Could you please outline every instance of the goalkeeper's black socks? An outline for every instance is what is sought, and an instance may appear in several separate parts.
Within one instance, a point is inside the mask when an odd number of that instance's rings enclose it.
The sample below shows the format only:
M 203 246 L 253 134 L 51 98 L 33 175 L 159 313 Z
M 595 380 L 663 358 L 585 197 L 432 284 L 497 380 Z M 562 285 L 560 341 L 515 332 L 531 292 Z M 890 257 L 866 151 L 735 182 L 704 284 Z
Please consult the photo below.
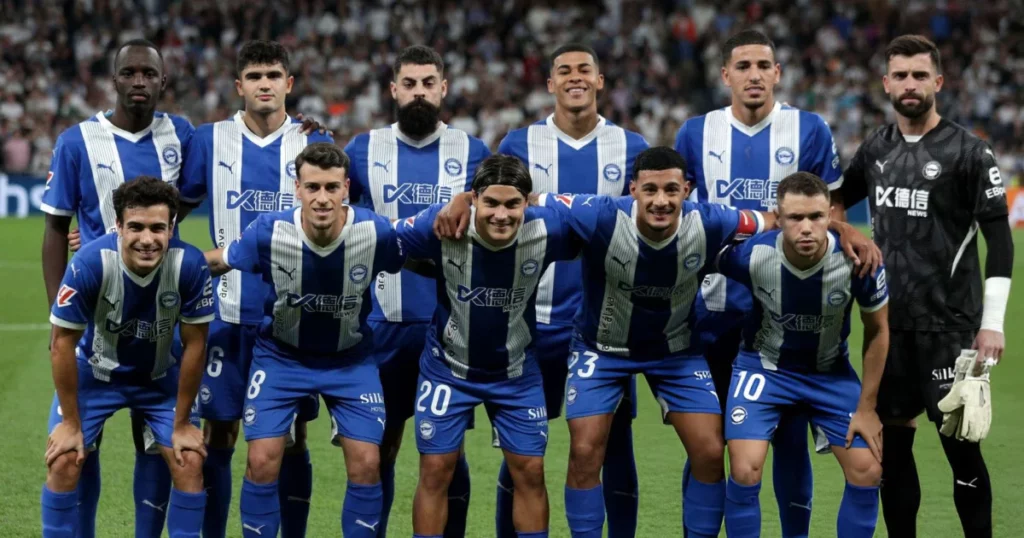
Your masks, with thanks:
M 883 516 L 889 536 L 903 538 L 916 538 L 916 519 L 920 504 L 921 493 L 918 474 L 913 454 L 913 446 L 916 429 L 912 427 L 884 425 L 883 430 L 883 447 L 881 496 Z
M 952 470 L 954 480 L 953 493 L 954 502 L 963 528 L 965 538 L 992 538 L 992 495 L 989 474 L 980 449 L 980 444 L 957 440 L 957 439 L 939 434 L 942 446 Z M 885 437 L 885 444 L 890 441 Z

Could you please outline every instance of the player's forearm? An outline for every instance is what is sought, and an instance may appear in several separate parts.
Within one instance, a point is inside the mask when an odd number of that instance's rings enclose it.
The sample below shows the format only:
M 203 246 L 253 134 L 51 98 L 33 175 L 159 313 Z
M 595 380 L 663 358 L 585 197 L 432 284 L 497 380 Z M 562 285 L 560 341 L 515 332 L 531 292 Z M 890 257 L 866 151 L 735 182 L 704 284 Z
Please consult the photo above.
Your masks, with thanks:
M 53 338 L 51 345 L 51 360 L 52 376 L 58 400 L 60 405 L 63 422 L 76 427 L 81 427 L 77 396 L 78 367 L 75 352 L 75 346 L 82 333 L 78 331 L 73 331 L 59 327 L 54 327 Z
M 868 314 L 864 316 L 864 340 L 863 349 L 862 386 L 858 408 L 875 410 L 881 379 L 884 369 L 889 346 L 889 333 L 887 321 L 887 308 L 882 308 L 882 315 Z
M 763 231 L 767 231 L 775 229 L 777 222 L 777 217 L 775 212 L 771 211 L 767 212 L 759 211 L 753 211 L 750 213 L 755 213 L 761 219 L 762 223 L 761 230 Z
M 56 297 L 62 279 L 67 267 L 68 255 L 68 238 L 70 223 L 70 218 L 47 215 L 42 246 L 42 269 L 48 302 L 47 306 L 52 305 Z
M 224 261 L 224 248 L 217 248 L 203 253 L 212 276 L 220 276 L 230 271 L 231 267 Z
M 1014 246 L 1008 220 L 1004 217 L 979 223 L 983 236 L 986 241 L 987 247 L 983 309 L 981 329 L 1003 332 L 1004 321 L 1010 289 L 1014 254 Z
M 196 398 L 202 378 L 205 365 L 205 346 L 208 324 L 182 324 L 180 328 L 183 345 L 182 357 L 179 374 L 177 399 L 175 415 L 175 426 L 189 424 L 191 409 Z

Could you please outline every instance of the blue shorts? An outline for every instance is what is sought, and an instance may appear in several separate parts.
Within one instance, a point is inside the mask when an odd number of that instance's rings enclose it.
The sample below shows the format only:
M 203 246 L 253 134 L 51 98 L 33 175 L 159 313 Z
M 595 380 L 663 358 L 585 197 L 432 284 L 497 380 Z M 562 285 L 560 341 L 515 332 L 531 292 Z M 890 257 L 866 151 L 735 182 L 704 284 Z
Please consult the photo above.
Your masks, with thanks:
M 203 418 L 220 421 L 233 421 L 241 419 L 255 344 L 259 326 L 228 323 L 216 317 L 210 324 L 207 347 L 207 365 L 198 395 L 200 404 L 200 414 Z M 302 402 L 299 408 L 299 421 L 311 421 L 318 417 L 319 409 L 319 399 L 311 398 Z
M 383 321 L 369 321 L 368 323 L 373 332 L 376 347 L 374 351 L 382 386 L 387 416 L 395 425 L 413 417 L 420 357 L 424 349 L 429 322 L 398 323 Z
M 615 413 L 628 389 L 634 374 L 643 373 L 661 407 L 664 421 L 669 412 L 722 414 L 706 360 L 700 356 L 674 356 L 665 358 L 625 357 L 602 353 L 590 348 L 576 338 L 573 343 L 569 366 L 568 385 L 566 397 L 566 416 L 568 420 L 589 416 Z
M 850 420 L 859 400 L 861 385 L 856 373 L 849 364 L 839 373 L 800 373 L 783 370 L 766 370 L 760 364 L 758 359 L 741 355 L 735 366 L 728 400 L 725 439 L 771 440 L 783 411 L 797 407 L 805 411 L 812 425 L 823 432 L 832 446 L 844 446 Z M 866 442 L 859 435 L 854 438 L 853 447 L 867 448 Z
M 370 356 L 358 363 L 339 364 L 329 359 L 301 361 L 278 355 L 257 344 L 254 354 L 243 413 L 243 424 L 246 440 L 287 436 L 303 401 L 323 397 L 332 418 L 332 441 L 338 444 L 340 437 L 377 444 L 381 443 L 386 417 L 383 398 L 376 364 Z
M 455 378 L 440 360 L 425 351 L 421 359 L 418 396 L 416 400 L 415 417 L 418 450 L 422 454 L 444 454 L 458 451 L 477 405 L 484 404 L 497 436 L 497 445 L 515 454 L 527 456 L 543 456 L 546 449 L 548 433 L 548 422 L 542 376 L 536 369 L 517 378 L 482 382 Z

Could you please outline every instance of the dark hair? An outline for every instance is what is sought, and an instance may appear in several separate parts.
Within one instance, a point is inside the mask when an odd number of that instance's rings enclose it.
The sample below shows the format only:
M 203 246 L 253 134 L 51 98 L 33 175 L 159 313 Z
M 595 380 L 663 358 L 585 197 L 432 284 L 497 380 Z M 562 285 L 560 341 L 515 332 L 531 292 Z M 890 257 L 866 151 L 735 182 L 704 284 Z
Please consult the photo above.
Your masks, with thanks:
M 528 170 L 521 160 L 513 156 L 498 154 L 494 154 L 482 161 L 476 171 L 472 184 L 472 190 L 479 195 L 488 187 L 494 185 L 505 185 L 514 187 L 525 197 L 529 196 L 533 189 L 532 179 Z
M 934 43 L 926 37 L 921 35 L 908 34 L 899 36 L 894 39 L 887 45 L 885 53 L 886 57 L 886 65 L 887 71 L 889 62 L 893 56 L 914 56 L 920 54 L 927 53 L 930 57 L 937 73 L 941 73 L 942 71 L 940 51 Z
M 776 49 L 773 41 L 765 34 L 757 30 L 749 29 L 740 32 L 730 37 L 725 43 L 722 48 L 722 55 L 723 65 L 728 65 L 731 58 L 732 53 L 735 48 L 748 45 L 762 45 L 770 48 L 774 60 L 776 53 Z
M 175 221 L 179 208 L 179 192 L 173 185 L 155 177 L 147 176 L 138 176 L 133 180 L 123 183 L 114 190 L 112 197 L 118 223 L 123 223 L 124 211 L 131 208 L 145 208 L 160 205 L 166 205 L 169 210 L 169 216 L 171 224 Z
M 678 152 L 672 148 L 664 146 L 655 146 L 647 149 L 637 155 L 633 164 L 632 177 L 634 181 L 638 179 L 640 172 L 647 170 L 659 171 L 663 170 L 678 169 L 683 173 L 685 179 L 686 162 L 683 156 Z
M 136 39 L 132 39 L 120 45 L 115 54 L 114 61 L 115 70 L 117 68 L 118 60 L 120 55 L 124 49 L 131 47 L 139 47 L 152 49 L 156 52 L 161 61 L 161 72 L 162 70 L 163 56 L 157 45 L 150 41 L 145 39 L 138 38 Z
M 442 76 L 444 72 L 444 61 L 438 52 L 432 48 L 422 45 L 414 45 L 403 49 L 396 57 L 393 66 L 393 76 L 396 80 L 401 67 L 408 64 L 415 65 L 434 65 Z
M 343 168 L 347 177 L 350 165 L 350 159 L 337 145 L 327 142 L 318 142 L 307 145 L 298 155 L 295 159 L 296 178 L 300 179 L 300 171 L 303 164 L 309 164 L 324 170 L 328 170 L 332 168 Z
M 251 65 L 272 65 L 280 63 L 287 75 L 289 72 L 289 55 L 284 46 L 277 42 L 264 40 L 253 40 L 245 43 L 238 52 L 236 63 L 237 76 L 241 77 L 243 70 Z
M 592 47 L 578 42 L 572 42 L 560 46 L 551 53 L 548 59 L 549 61 L 549 71 L 556 68 L 555 62 L 558 57 L 566 53 L 575 52 L 581 52 L 589 54 L 593 60 L 596 67 L 598 63 L 598 56 Z
M 781 202 L 785 195 L 790 194 L 799 194 L 811 197 L 818 195 L 824 196 L 826 200 L 830 199 L 830 193 L 827 185 L 820 177 L 812 173 L 806 172 L 797 172 L 784 178 L 777 186 L 776 199 Z

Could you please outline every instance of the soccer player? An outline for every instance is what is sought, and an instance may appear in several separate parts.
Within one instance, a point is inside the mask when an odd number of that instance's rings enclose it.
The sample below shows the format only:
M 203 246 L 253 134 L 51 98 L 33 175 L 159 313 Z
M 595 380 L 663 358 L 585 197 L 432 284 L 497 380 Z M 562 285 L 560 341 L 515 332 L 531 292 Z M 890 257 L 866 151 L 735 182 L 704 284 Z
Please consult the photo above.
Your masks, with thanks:
M 842 184 L 842 174 L 830 129 L 819 115 L 780 104 L 774 98 L 774 88 L 782 76 L 772 40 L 757 30 L 744 30 L 728 39 L 723 46 L 722 81 L 732 92 L 732 105 L 686 121 L 677 134 L 675 147 L 687 161 L 687 179 L 696 186 L 697 202 L 725 204 L 736 208 L 768 211 L 775 207 L 777 186 L 784 177 L 800 170 L 820 176 L 834 190 Z M 698 330 L 707 345 L 706 356 L 724 409 L 734 360 L 739 348 L 743 320 L 752 307 L 751 294 L 745 287 L 713 273 L 706 278 L 697 302 Z M 807 536 L 809 530 L 813 478 L 807 447 L 807 417 L 788 409 L 774 435 L 773 484 L 779 508 L 783 537 Z M 689 463 L 684 470 L 684 492 L 688 492 Z
M 936 405 L 950 389 L 956 360 L 962 349 L 976 349 L 979 361 L 1000 358 L 1004 348 L 1003 322 L 1008 298 L 1013 260 L 1013 246 L 1003 181 L 991 148 L 964 128 L 938 116 L 935 102 L 944 82 L 939 51 L 925 36 L 905 35 L 892 40 L 886 50 L 887 70 L 882 82 L 897 114 L 896 122 L 880 128 L 863 142 L 846 170 L 841 196 L 847 208 L 867 197 L 872 216 L 873 232 L 894 278 L 890 281 L 891 345 L 878 399 L 878 411 L 884 425 L 882 509 L 890 536 L 914 537 L 920 500 L 920 486 L 912 450 L 917 415 L 926 410 L 928 419 L 937 423 L 943 418 Z M 978 444 L 939 435 L 954 478 L 954 501 L 966 537 L 991 537 L 991 481 Z M 988 245 L 984 289 L 977 250 L 977 234 L 979 228 Z
M 211 196 L 210 234 L 215 246 L 225 247 L 261 214 L 289 209 L 295 203 L 296 155 L 311 142 L 332 141 L 329 135 L 317 134 L 309 120 L 301 124 L 287 115 L 284 102 L 293 85 L 287 50 L 277 42 L 251 41 L 242 46 L 238 54 L 236 87 L 246 106 L 231 119 L 199 126 L 187 153 L 183 173 L 182 198 L 191 204 Z M 218 281 L 216 318 L 211 325 L 207 365 L 200 393 L 200 412 L 204 419 L 208 456 L 203 470 L 210 498 L 203 531 L 206 538 L 224 538 L 232 488 L 231 463 L 239 428 L 257 328 L 262 319 L 262 302 L 269 287 L 258 275 L 235 271 L 222 276 Z M 305 536 L 312 489 L 312 469 L 305 441 L 305 422 L 317 417 L 319 401 L 313 397 L 303 400 L 282 463 L 280 498 L 283 537 L 290 538 Z
M 123 44 L 115 53 L 113 81 L 117 96 L 113 111 L 96 115 L 62 133 L 55 147 L 41 206 L 46 215 L 42 252 L 42 266 L 49 304 L 53 304 L 68 262 L 69 230 L 72 217 L 77 216 L 81 243 L 87 244 L 116 228 L 117 215 L 112 204 L 112 192 L 126 181 L 141 176 L 157 177 L 173 185 L 179 182 L 183 155 L 193 135 L 194 128 L 186 119 L 154 110 L 166 83 L 162 58 L 155 44 L 144 40 L 132 40 Z M 135 536 L 158 537 L 163 527 L 171 485 L 171 476 L 156 446 L 143 440 L 145 423 L 140 416 L 133 416 L 132 424 L 136 450 L 134 476 Z M 101 485 L 99 444 L 102 437 L 102 430 L 97 438 L 97 447 L 85 461 L 79 480 L 79 537 L 95 537 L 95 520 Z M 61 421 L 56 395 L 52 403 L 49 423 L 52 429 Z
M 641 135 L 616 126 L 598 114 L 597 93 L 604 88 L 604 78 L 599 69 L 597 54 L 587 45 L 572 43 L 560 47 L 551 54 L 547 88 L 555 99 L 554 113 L 528 127 L 511 131 L 500 144 L 497 152 L 517 157 L 527 165 L 536 193 L 628 195 L 635 156 L 650 146 Z M 553 264 L 542 277 L 537 298 L 537 359 L 544 377 L 547 408 L 550 419 L 561 415 L 574 318 L 581 303 L 582 290 L 580 261 L 566 261 Z M 603 469 L 609 536 L 613 538 L 630 538 L 635 535 L 638 509 L 638 485 L 632 442 L 631 421 L 636 407 L 628 403 L 616 412 Z M 503 463 L 498 479 L 496 524 L 498 538 L 514 538 L 511 476 Z M 628 402 L 635 402 L 633 386 Z
M 200 430 L 189 422 L 203 367 L 207 326 L 213 315 L 212 281 L 201 251 L 172 237 L 179 197 L 175 188 L 159 178 L 142 176 L 116 188 L 111 195 L 116 232 L 90 242 L 71 259 L 52 306 L 50 320 L 54 327 L 51 345 L 53 376 L 62 417 L 49 436 L 46 453 L 47 479 L 42 494 L 42 531 L 44 538 L 71 538 L 79 535 L 78 496 L 76 490 L 81 470 L 107 418 L 120 409 L 131 408 L 149 425 L 174 481 L 168 509 L 168 533 L 172 538 L 197 536 L 201 528 L 206 495 L 202 484 L 202 461 L 205 451 Z M 172 367 L 176 358 L 170 353 L 176 327 L 180 328 L 182 346 L 180 382 Z
M 394 62 L 391 92 L 397 106 L 397 123 L 355 136 L 344 149 L 352 161 L 350 199 L 353 204 L 371 208 L 380 215 L 393 219 L 410 217 L 434 203 L 447 202 L 456 194 L 468 191 L 478 164 L 490 154 L 482 141 L 439 121 L 439 115 L 447 90 L 443 60 L 435 50 L 425 46 L 410 46 L 399 53 Z M 374 332 L 381 380 L 388 419 L 382 444 L 382 480 L 384 491 L 384 507 L 378 536 L 386 536 L 388 519 L 395 492 L 395 465 L 406 422 L 413 414 L 420 357 L 435 304 L 434 281 L 407 269 L 398 274 L 380 273 L 372 292 L 373 308 L 368 320 Z M 469 468 L 464 456 L 459 458 L 449 490 L 449 514 L 445 537 L 461 538 L 465 533 L 470 491 Z
M 852 261 L 840 250 L 837 234 L 829 231 L 830 206 L 828 186 L 818 177 L 806 172 L 797 172 L 777 183 L 777 221 L 781 229 L 759 235 L 735 247 L 729 247 L 719 256 L 718 270 L 731 279 L 731 285 L 744 285 L 757 300 L 743 330 L 745 344 L 737 359 L 728 396 L 725 436 L 728 446 L 730 467 L 725 515 L 728 536 L 760 537 L 761 510 L 758 498 L 762 472 L 769 444 L 783 412 L 799 405 L 809 410 L 811 422 L 824 431 L 845 474 L 846 486 L 837 520 L 837 537 L 872 537 L 878 516 L 878 488 L 881 477 L 882 426 L 874 408 L 889 342 L 885 268 L 863 278 L 857 275 Z M 853 300 L 858 303 L 864 327 L 863 386 L 850 364 L 847 344 Z
M 420 460 L 420 476 L 414 503 L 413 525 L 416 538 L 441 537 L 448 511 L 448 486 L 455 469 L 464 434 L 477 405 L 483 403 L 491 418 L 513 480 L 516 510 L 515 527 L 518 537 L 542 538 L 548 536 L 549 512 L 543 465 L 548 429 L 544 384 L 535 356 L 536 289 L 546 268 L 553 260 L 569 260 L 578 254 L 578 243 L 566 220 L 550 209 L 526 206 L 533 184 L 525 165 L 513 156 L 495 155 L 483 161 L 472 183 L 472 218 L 467 241 L 438 240 L 431 230 L 441 205 L 436 205 L 400 223 L 399 236 L 408 257 L 431 260 L 437 269 L 437 306 L 421 359 L 415 419 Z
M 343 448 L 348 484 L 342 515 L 342 530 L 346 537 L 375 537 L 381 514 L 382 494 L 379 471 L 379 446 L 386 422 L 376 362 L 372 353 L 374 336 L 366 321 L 370 310 L 370 288 L 377 272 L 397 272 L 405 262 L 391 221 L 368 210 L 347 205 L 349 160 L 334 143 L 313 143 L 295 157 L 297 208 L 260 215 L 231 245 L 206 253 L 214 275 L 234 269 L 258 274 L 270 287 L 263 301 L 264 313 L 255 344 L 243 415 L 248 451 L 248 462 L 240 500 L 243 537 L 276 536 L 281 522 L 278 481 L 288 433 L 301 402 L 322 395 L 332 416 L 332 441 Z

